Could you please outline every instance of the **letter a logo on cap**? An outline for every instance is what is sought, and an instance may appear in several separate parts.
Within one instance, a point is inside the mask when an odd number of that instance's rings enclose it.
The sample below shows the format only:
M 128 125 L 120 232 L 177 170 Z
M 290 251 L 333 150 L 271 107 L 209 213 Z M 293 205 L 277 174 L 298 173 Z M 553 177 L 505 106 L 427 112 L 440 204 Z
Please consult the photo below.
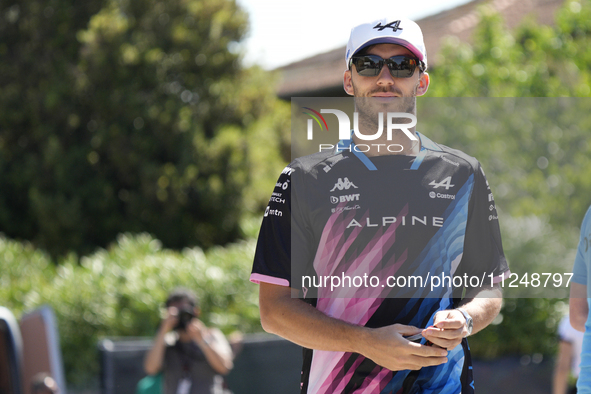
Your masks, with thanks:
M 391 22 L 386 25 L 382 26 L 380 21 L 376 26 L 372 27 L 375 29 L 377 28 L 379 32 L 380 31 L 384 30 L 386 28 L 392 28 L 394 32 L 398 31 L 399 30 L 403 30 L 403 29 L 399 27 L 399 26 L 401 22 L 400 20 L 396 20 L 396 21 Z

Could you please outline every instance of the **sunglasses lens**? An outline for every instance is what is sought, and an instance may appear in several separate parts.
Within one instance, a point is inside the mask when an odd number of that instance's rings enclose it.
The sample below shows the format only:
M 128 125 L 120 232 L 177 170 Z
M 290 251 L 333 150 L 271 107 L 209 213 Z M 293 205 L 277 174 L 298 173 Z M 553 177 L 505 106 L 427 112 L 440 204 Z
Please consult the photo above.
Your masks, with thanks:
M 388 67 L 392 76 L 398 78 L 408 78 L 412 76 L 417 65 L 417 60 L 406 56 L 395 56 L 387 60 Z
M 366 76 L 377 76 L 382 68 L 382 60 L 379 56 L 375 56 L 362 56 L 353 58 L 353 62 L 359 75 Z

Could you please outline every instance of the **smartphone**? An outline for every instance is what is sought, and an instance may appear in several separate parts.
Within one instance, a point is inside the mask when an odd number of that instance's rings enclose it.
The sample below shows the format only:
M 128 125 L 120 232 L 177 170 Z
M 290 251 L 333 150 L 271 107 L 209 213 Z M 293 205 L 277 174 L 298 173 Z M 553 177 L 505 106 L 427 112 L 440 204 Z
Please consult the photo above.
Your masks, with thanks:
M 412 342 L 416 342 L 419 343 L 423 337 L 421 333 L 419 333 L 417 334 L 405 337 L 404 338 Z
M 419 333 L 414 335 L 405 337 L 404 338 L 412 342 L 419 343 L 420 343 L 423 338 L 422 333 Z M 424 345 L 429 346 L 433 346 L 433 344 L 431 341 L 427 340 L 426 341 L 424 344 Z

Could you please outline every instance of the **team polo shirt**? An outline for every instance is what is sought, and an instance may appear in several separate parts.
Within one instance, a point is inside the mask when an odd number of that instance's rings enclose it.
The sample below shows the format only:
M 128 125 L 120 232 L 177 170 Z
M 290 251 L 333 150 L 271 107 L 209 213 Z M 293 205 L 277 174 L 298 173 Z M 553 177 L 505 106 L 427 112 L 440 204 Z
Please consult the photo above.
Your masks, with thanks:
M 391 155 L 367 157 L 350 141 L 341 141 L 336 149 L 296 159 L 281 174 L 265 212 L 255 254 L 251 281 L 278 284 L 298 289 L 305 300 L 329 316 L 366 327 L 380 327 L 397 323 L 424 328 L 433 324 L 434 314 L 440 310 L 453 309 L 465 288 L 498 281 L 509 272 L 503 252 L 495 202 L 484 173 L 477 160 L 459 151 L 437 144 L 419 133 L 421 149 L 417 156 Z M 301 393 L 444 393 L 473 392 L 473 383 L 469 350 L 465 338 L 462 343 L 448 353 L 448 363 L 415 371 L 391 371 L 356 353 L 334 352 L 304 349 Z M 342 280 L 342 287 L 332 287 L 330 281 Z
M 589 275 L 591 268 L 591 208 L 590 206 L 581 225 L 580 239 L 574 264 L 572 281 L 579 284 L 587 286 L 587 299 L 588 305 L 591 305 L 591 275 Z M 589 314 L 586 322 L 581 355 L 580 372 L 577 382 L 577 392 L 583 394 L 591 394 L 591 314 Z

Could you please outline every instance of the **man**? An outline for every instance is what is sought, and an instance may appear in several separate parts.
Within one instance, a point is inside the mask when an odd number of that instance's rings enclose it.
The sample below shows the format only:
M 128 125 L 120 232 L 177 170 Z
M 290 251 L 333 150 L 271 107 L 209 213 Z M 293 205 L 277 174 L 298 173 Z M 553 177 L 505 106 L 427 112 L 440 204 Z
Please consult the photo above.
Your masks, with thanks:
M 449 283 L 433 288 L 418 285 L 395 287 L 387 278 L 476 276 L 496 281 L 509 272 L 502 250 L 496 210 L 491 192 L 478 162 L 465 154 L 436 144 L 409 127 L 413 140 L 401 130 L 395 130 L 388 140 L 388 133 L 359 149 L 363 136 L 375 134 L 381 114 L 404 112 L 415 116 L 415 97 L 425 94 L 428 88 L 427 57 L 420 28 L 410 20 L 380 21 L 353 27 L 346 52 L 345 91 L 355 97 L 359 133 L 355 132 L 351 140 L 340 141 L 338 148 L 294 160 L 283 172 L 271 199 L 264 218 L 256 250 L 251 280 L 260 284 L 260 311 L 263 328 L 305 347 L 301 393 L 468 393 L 474 391 L 469 351 L 465 337 L 486 327 L 500 311 L 501 293 L 496 285 L 455 288 Z M 331 279 L 369 275 L 380 281 L 351 290 L 350 284 L 336 290 L 306 280 L 308 276 Z M 422 333 L 419 343 L 405 338 Z
M 591 284 L 591 275 L 588 274 L 591 269 L 591 205 L 584 218 L 581 228 L 579 245 L 574 264 L 573 273 L 571 284 L 569 305 L 571 325 L 576 329 L 584 333 L 581 357 L 579 377 L 577 381 L 577 393 L 582 394 L 591 394 L 591 322 L 589 318 L 589 304 L 591 297 L 589 291 Z
M 144 363 L 144 369 L 148 375 L 155 375 L 163 370 L 163 394 L 203 394 L 207 393 L 216 394 L 223 392 L 223 380 L 221 376 L 227 374 L 233 367 L 231 349 L 225 337 L 219 329 L 206 327 L 198 318 L 200 312 L 196 297 L 191 291 L 184 289 L 175 289 L 168 297 L 166 301 L 166 315 L 161 323 L 152 348 L 146 355 Z

